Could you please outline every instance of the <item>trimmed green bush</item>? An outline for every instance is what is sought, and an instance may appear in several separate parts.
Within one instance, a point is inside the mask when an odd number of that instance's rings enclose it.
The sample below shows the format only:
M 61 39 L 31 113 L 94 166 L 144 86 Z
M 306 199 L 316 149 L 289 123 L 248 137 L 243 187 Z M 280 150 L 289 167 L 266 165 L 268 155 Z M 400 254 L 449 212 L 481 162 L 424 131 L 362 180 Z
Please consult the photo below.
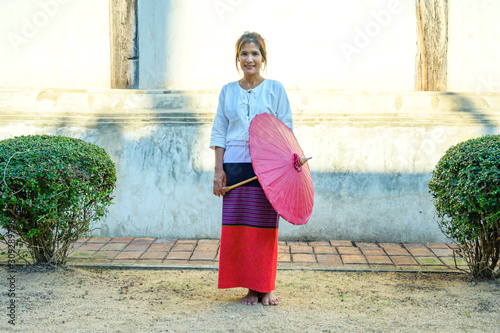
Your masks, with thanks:
M 70 245 L 83 235 L 92 230 L 93 224 L 107 213 L 107 207 L 111 204 L 112 194 L 116 180 L 115 166 L 107 153 L 103 149 L 82 140 L 61 136 L 33 135 L 13 138 L 0 141 L 0 224 L 7 232 L 0 236 L 5 242 L 7 233 L 17 236 L 17 245 L 26 245 L 34 263 L 65 264 Z
M 438 223 L 443 233 L 460 245 L 458 253 L 468 264 L 471 276 L 475 279 L 490 278 L 494 276 L 494 271 L 498 263 L 500 254 L 500 232 L 499 228 L 500 214 L 500 135 L 489 135 L 460 143 L 450 148 L 440 160 L 436 166 L 429 184 L 430 192 L 435 199 L 434 203 L 439 219 Z

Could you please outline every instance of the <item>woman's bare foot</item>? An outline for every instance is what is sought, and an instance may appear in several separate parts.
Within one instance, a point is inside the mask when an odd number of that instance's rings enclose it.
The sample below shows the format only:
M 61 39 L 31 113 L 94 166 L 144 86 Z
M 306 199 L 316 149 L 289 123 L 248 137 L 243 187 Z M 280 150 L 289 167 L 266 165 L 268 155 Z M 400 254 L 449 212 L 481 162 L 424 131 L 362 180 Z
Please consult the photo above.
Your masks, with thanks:
M 262 304 L 265 306 L 274 305 L 278 305 L 279 301 L 278 298 L 271 293 L 262 293 Z
M 257 305 L 260 293 L 256 291 L 252 290 L 249 289 L 248 293 L 245 297 L 241 299 L 241 302 L 246 305 Z

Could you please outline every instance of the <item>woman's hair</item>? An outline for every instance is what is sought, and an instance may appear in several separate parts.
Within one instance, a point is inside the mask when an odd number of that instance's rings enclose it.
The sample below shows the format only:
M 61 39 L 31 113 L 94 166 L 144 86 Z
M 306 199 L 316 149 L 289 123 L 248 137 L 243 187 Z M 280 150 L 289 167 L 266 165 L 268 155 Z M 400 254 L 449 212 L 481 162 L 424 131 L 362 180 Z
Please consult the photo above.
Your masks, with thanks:
M 259 47 L 259 50 L 264 60 L 265 60 L 264 65 L 267 69 L 267 55 L 265 42 L 262 36 L 255 32 L 245 32 L 238 40 L 236 44 L 236 55 L 235 62 L 237 70 L 239 71 L 238 62 L 239 58 L 239 54 L 243 46 L 248 43 L 252 43 Z

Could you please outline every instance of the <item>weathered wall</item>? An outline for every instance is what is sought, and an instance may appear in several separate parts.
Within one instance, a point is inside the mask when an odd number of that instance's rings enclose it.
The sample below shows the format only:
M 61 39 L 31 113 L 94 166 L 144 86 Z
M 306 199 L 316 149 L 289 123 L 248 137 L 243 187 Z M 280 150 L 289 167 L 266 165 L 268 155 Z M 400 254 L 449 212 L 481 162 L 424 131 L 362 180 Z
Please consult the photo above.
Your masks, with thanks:
M 269 66 L 265 76 L 280 80 L 288 90 L 294 114 L 296 134 L 305 151 L 315 157 L 311 162 L 316 192 L 316 204 L 312 219 L 306 226 L 294 227 L 283 221 L 279 237 L 308 239 L 345 238 L 359 240 L 432 242 L 445 240 L 436 225 L 434 210 L 427 186 L 432 168 L 449 146 L 472 137 L 498 132 L 500 103 L 498 25 L 496 18 L 500 5 L 492 0 L 469 1 L 455 0 L 449 3 L 446 87 L 448 91 L 467 91 L 463 93 L 415 92 L 416 22 L 415 1 L 397 0 L 350 1 L 332 0 L 303 1 L 299 0 L 189 0 L 139 0 L 139 91 L 109 90 L 110 76 L 109 2 L 104 0 L 0 0 L 0 139 L 31 133 L 64 134 L 94 142 L 106 149 L 117 163 L 119 177 L 116 193 L 116 202 L 99 234 L 108 236 L 219 237 L 221 200 L 211 195 L 213 153 L 207 146 L 219 90 L 224 83 L 239 79 L 234 64 L 234 42 L 246 30 L 257 30 L 268 40 Z
M 315 157 L 310 162 L 315 188 L 315 207 L 310 222 L 304 226 L 293 226 L 282 220 L 280 234 L 282 239 L 346 239 L 395 242 L 433 242 L 445 240 L 437 227 L 433 205 L 427 186 L 431 171 L 441 156 L 451 145 L 472 137 L 500 132 L 500 95 L 453 94 L 432 92 L 363 94 L 353 93 L 322 93 L 311 91 L 289 91 L 294 113 L 295 133 L 306 154 Z M 220 229 L 221 200 L 211 194 L 214 154 L 208 147 L 210 130 L 218 95 L 217 91 L 171 93 L 149 90 L 109 90 L 81 92 L 50 90 L 0 91 L 0 139 L 31 133 L 59 134 L 82 138 L 105 148 L 117 164 L 118 178 L 115 202 L 103 228 L 95 234 L 105 236 L 141 236 L 194 238 L 201 237 L 218 238 Z

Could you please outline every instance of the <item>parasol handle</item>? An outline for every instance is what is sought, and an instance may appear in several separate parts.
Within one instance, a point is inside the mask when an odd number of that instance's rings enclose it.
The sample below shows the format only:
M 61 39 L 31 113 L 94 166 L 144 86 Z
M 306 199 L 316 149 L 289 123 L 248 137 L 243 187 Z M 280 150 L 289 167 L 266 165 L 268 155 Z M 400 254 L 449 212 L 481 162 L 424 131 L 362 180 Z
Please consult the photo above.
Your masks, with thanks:
M 229 186 L 227 186 L 222 189 L 226 192 L 227 192 L 233 189 L 250 182 L 257 179 L 257 176 L 254 177 L 241 182 L 228 187 Z
M 228 192 L 233 189 L 248 183 L 252 181 L 257 180 L 257 176 L 251 178 L 236 184 L 229 186 L 223 187 L 224 192 Z M 304 158 L 306 157 L 300 157 L 300 163 L 301 165 L 305 164 L 308 160 L 312 159 L 312 157 Z

